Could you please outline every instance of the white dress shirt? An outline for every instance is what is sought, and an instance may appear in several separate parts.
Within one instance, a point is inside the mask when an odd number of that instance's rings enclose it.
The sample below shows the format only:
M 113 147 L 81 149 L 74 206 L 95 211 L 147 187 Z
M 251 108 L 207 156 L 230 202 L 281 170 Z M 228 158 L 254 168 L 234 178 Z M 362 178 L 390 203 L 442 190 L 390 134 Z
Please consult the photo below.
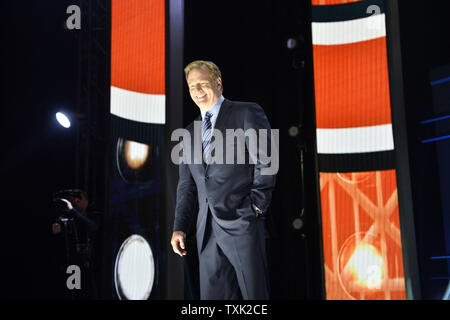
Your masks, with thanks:
M 219 114 L 220 108 L 225 98 L 224 98 L 222 94 L 218 99 L 208 111 L 208 112 L 212 114 L 211 118 L 210 119 L 212 127 L 211 130 L 213 130 L 214 129 L 218 114 Z M 201 110 L 201 113 L 202 121 L 204 121 L 206 111 Z

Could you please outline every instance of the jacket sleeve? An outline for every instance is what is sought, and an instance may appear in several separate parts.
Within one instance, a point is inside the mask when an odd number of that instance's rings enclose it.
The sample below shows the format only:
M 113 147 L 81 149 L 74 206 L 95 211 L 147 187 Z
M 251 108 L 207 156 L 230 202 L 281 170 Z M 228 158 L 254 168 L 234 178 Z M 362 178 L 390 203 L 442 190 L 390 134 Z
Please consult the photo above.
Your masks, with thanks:
M 175 218 L 173 231 L 182 231 L 186 233 L 189 229 L 192 222 L 195 208 L 195 204 L 197 200 L 197 190 L 195 182 L 192 176 L 188 165 L 185 161 L 181 161 L 179 165 L 179 179 L 177 187 L 177 191 L 175 213 Z M 186 160 L 183 153 L 181 156 Z
M 269 122 L 262 108 L 256 104 L 252 104 L 247 110 L 244 123 L 246 133 L 248 129 L 255 129 L 258 143 L 257 148 L 252 150 L 249 146 L 249 140 L 246 138 L 246 145 L 251 157 L 253 155 L 255 164 L 254 169 L 253 183 L 250 196 L 253 204 L 264 213 L 268 210 L 272 198 L 272 194 L 276 181 L 276 172 L 271 172 L 274 170 L 268 170 L 276 163 L 276 167 L 278 164 L 278 159 L 274 157 L 278 157 L 277 146 L 272 144 L 271 136 L 272 132 Z M 261 135 L 260 129 L 264 129 L 267 134 Z M 262 139 L 266 141 L 266 146 L 260 143 Z
M 88 218 L 80 213 L 74 208 L 72 208 L 71 213 L 74 218 L 78 221 L 80 221 L 85 224 L 85 225 L 89 231 L 90 232 L 95 232 L 98 230 L 98 226 L 94 220 Z

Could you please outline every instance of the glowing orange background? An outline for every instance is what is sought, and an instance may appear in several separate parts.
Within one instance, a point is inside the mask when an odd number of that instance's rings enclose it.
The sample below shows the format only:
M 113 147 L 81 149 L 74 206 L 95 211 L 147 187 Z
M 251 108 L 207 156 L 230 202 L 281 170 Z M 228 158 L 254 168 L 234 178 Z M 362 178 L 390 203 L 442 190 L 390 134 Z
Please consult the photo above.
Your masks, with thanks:
M 117 87 L 124 89 L 142 93 L 155 94 L 165 94 L 165 13 L 164 0 L 112 0 L 111 53 L 111 85 Z
M 382 38 L 343 45 L 314 45 L 314 70 L 316 97 L 316 116 L 317 128 L 341 128 L 371 126 L 391 123 L 388 70 L 386 50 L 386 39 Z
M 395 170 L 352 173 L 320 173 L 323 244 L 325 263 L 326 295 L 328 299 L 405 299 L 404 281 L 397 193 Z M 360 235 L 360 240 L 364 239 L 368 232 L 372 235 L 367 242 L 375 247 L 383 258 L 385 262 L 387 274 L 379 290 L 370 290 L 366 288 L 359 290 L 351 290 L 351 284 L 345 282 L 338 270 L 339 253 L 347 239 L 351 239 L 352 245 L 357 246 L 357 240 L 354 241 L 350 238 L 356 234 Z

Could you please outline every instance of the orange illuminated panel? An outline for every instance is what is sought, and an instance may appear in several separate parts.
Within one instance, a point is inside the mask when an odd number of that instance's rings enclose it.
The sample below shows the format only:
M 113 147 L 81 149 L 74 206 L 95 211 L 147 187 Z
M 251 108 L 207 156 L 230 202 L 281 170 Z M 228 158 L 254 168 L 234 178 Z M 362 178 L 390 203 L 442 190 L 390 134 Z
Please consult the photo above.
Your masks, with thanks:
M 361 127 L 391 123 L 388 72 L 385 37 L 372 40 L 342 45 L 314 45 L 315 68 L 314 70 L 316 97 L 317 128 L 334 128 Z
M 353 173 L 320 173 L 323 242 L 327 299 L 405 299 L 405 293 L 397 193 L 395 170 Z
M 110 112 L 116 117 L 142 123 L 165 124 L 165 106 L 166 102 L 165 93 L 165 0 L 112 0 L 111 41 L 111 105 Z
M 111 51 L 111 85 L 115 87 L 137 92 L 151 94 L 165 94 L 165 13 L 164 0 L 112 0 Z
M 348 3 L 362 1 L 360 0 L 312 0 L 312 5 L 318 6 L 319 5 L 332 5 L 343 4 Z
M 384 0 L 356 1 L 312 0 L 313 8 L 312 25 L 317 143 L 319 161 L 323 248 L 326 295 L 327 299 L 375 299 L 385 300 L 406 298 L 400 225 L 399 218 L 394 150 L 389 85 L 384 8 Z

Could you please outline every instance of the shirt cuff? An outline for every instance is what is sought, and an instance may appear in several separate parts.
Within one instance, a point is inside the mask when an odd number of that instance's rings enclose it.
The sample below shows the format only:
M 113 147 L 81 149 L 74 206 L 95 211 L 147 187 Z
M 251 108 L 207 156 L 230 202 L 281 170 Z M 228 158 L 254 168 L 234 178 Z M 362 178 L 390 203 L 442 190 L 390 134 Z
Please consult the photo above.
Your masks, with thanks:
M 263 213 L 256 205 L 252 204 L 252 206 L 255 212 L 256 211 L 258 214 L 258 215 L 262 215 Z

